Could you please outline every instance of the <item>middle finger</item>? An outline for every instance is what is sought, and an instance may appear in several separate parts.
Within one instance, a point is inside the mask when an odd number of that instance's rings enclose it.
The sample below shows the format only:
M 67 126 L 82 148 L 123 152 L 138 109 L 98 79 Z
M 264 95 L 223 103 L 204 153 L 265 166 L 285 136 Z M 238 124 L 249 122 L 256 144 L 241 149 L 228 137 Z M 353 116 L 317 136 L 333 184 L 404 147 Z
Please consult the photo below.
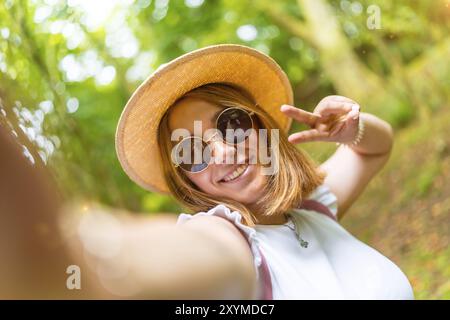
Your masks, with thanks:
M 350 102 L 329 101 L 325 104 L 319 105 L 314 111 L 314 112 L 323 116 L 333 115 L 347 113 L 351 111 L 352 107 L 356 103 Z

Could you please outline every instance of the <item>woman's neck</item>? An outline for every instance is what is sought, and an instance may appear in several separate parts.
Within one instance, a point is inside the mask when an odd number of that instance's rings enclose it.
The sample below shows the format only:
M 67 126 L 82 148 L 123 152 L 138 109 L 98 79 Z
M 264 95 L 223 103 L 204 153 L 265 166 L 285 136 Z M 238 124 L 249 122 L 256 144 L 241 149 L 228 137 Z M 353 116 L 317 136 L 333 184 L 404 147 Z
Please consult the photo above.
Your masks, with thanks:
M 280 225 L 285 224 L 288 220 L 287 216 L 283 214 L 282 215 L 272 216 L 256 216 L 257 220 L 256 224 L 265 225 Z
M 285 224 L 288 220 L 288 215 L 284 213 L 279 213 L 268 216 L 261 214 L 265 211 L 260 208 L 254 207 L 254 206 L 250 208 L 251 212 L 253 212 L 255 216 L 256 220 L 255 224 L 266 225 L 280 225 Z

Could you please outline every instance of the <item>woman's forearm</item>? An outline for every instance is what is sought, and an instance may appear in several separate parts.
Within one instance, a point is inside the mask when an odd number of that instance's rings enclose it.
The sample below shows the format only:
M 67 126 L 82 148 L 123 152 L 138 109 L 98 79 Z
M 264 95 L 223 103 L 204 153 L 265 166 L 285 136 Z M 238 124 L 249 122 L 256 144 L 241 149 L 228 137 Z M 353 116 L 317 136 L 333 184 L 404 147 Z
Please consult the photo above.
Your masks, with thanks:
M 384 154 L 389 153 L 392 147 L 393 143 L 393 131 L 391 125 L 385 121 L 371 114 L 367 113 L 360 113 L 360 121 L 364 121 L 364 133 L 360 142 L 355 146 L 351 144 L 348 144 L 349 147 L 355 151 L 361 154 L 368 155 L 380 155 Z
M 60 218 L 60 228 L 48 230 L 56 235 L 52 253 L 46 254 L 47 249 L 39 235 L 31 236 L 12 228 L 8 219 L 0 227 L 4 235 L 6 230 L 10 231 L 8 239 L 9 243 L 25 243 L 30 250 L 23 252 L 12 254 L 0 246 L 0 257 L 7 272 L 0 267 L 0 298 L 12 299 L 122 299 L 253 299 L 256 291 L 254 269 L 248 253 L 242 250 L 250 250 L 241 242 L 246 240 L 228 236 L 228 232 L 208 221 L 211 231 L 202 232 L 203 227 L 188 223 L 184 226 L 176 226 L 172 220 L 135 217 L 128 214 L 119 216 L 110 209 L 93 208 L 92 212 L 72 209 L 70 214 L 66 208 Z M 74 273 L 66 273 L 69 267 L 77 267 L 81 288 L 71 288 L 66 284 Z M 43 263 L 40 258 L 45 258 L 45 270 L 35 268 Z M 6 218 L 6 212 L 1 211 L 2 218 Z
M 143 217 L 134 217 L 127 214 L 112 214 L 111 209 L 103 210 L 95 209 L 90 213 L 75 213 L 75 219 L 69 218 L 70 228 L 63 228 L 63 233 L 73 237 L 68 241 L 72 242 L 71 251 L 75 260 L 89 267 L 90 278 L 101 283 L 104 288 L 114 297 L 154 299 L 251 299 L 254 294 L 254 286 L 253 267 L 250 261 L 242 259 L 242 239 L 230 237 L 227 231 L 213 221 L 208 221 L 204 224 L 192 223 L 176 226 L 172 220 Z M 204 227 L 211 229 L 206 231 Z
M 90 205 L 62 206 L 62 202 L 45 166 L 33 165 L 22 155 L 23 149 L 5 129 L 0 125 L 0 230 L 0 299 L 91 299 L 114 298 L 180 298 L 239 299 L 252 297 L 255 279 L 250 250 L 242 236 L 233 236 L 234 229 L 224 227 L 222 219 L 215 221 L 195 218 L 184 226 L 176 226 L 174 220 L 138 216 L 112 208 Z M 79 278 L 81 287 L 73 286 Z

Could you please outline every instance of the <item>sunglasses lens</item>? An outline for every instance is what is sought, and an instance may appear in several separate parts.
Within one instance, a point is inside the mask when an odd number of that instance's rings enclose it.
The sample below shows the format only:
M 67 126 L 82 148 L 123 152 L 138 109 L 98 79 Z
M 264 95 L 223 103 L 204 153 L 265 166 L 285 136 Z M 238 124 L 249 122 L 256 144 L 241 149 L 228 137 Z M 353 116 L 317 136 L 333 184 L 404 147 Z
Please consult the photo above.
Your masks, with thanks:
M 247 137 L 246 131 L 252 128 L 252 120 L 249 114 L 243 110 L 239 109 L 232 108 L 224 111 L 219 117 L 217 121 L 217 128 L 221 133 L 226 142 L 236 144 L 244 141 Z
M 211 155 L 210 149 L 208 145 L 200 138 L 196 137 L 190 137 L 185 139 L 178 144 L 176 148 L 175 160 L 179 165 L 183 169 L 190 172 L 198 172 L 204 170 L 208 165 L 210 161 Z

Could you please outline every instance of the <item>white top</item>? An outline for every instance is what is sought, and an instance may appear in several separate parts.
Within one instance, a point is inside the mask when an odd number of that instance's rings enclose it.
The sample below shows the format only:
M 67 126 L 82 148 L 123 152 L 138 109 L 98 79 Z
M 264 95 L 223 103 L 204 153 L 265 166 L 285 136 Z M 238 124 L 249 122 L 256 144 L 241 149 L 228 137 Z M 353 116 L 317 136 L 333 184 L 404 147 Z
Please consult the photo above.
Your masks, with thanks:
M 260 250 L 264 256 L 269 269 L 272 286 L 273 299 L 414 299 L 412 288 L 407 278 L 403 273 L 394 263 L 374 249 L 355 238 L 333 219 L 325 215 L 312 210 L 296 209 L 291 212 L 289 221 L 282 225 L 257 225 L 253 227 L 246 226 L 241 223 L 242 216 L 238 211 L 230 211 L 225 205 L 219 205 L 207 212 L 201 212 L 191 215 L 183 213 L 179 215 L 177 224 L 199 215 L 216 215 L 231 221 L 246 236 L 252 250 L 257 277 L 261 283 L 260 272 L 261 260 Z M 333 214 L 337 214 L 337 200 L 335 196 L 325 184 L 316 189 L 309 198 L 317 201 L 328 207 Z M 307 248 L 301 247 L 295 226 L 299 229 L 300 238 L 308 242 Z

